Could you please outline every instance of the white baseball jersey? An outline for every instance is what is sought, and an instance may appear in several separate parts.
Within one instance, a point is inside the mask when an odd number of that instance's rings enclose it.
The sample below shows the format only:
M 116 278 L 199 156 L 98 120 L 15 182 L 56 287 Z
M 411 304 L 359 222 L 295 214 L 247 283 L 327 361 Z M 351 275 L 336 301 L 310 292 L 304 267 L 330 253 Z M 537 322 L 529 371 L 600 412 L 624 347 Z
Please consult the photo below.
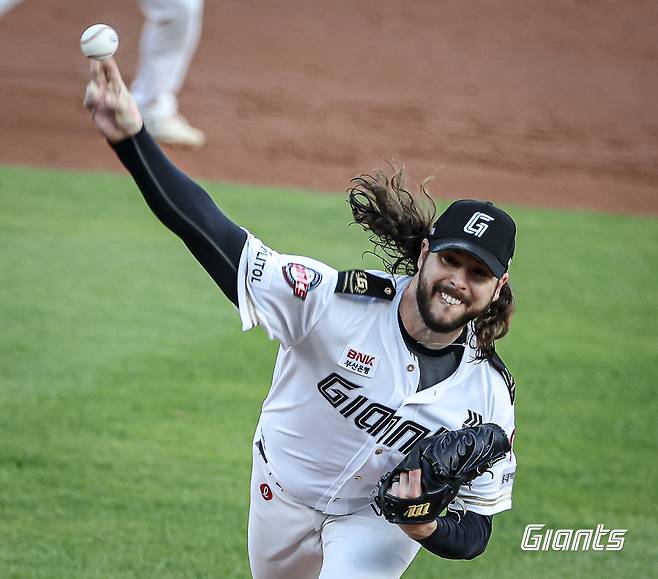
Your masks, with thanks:
M 417 359 L 404 342 L 398 319 L 399 301 L 411 277 L 374 272 L 395 282 L 396 294 L 392 301 L 335 292 L 338 271 L 311 258 L 278 254 L 249 234 L 241 259 L 238 275 L 239 308 L 243 331 L 261 325 L 270 338 L 280 342 L 271 388 L 263 406 L 254 441 L 261 440 L 275 481 L 296 501 L 333 516 L 355 512 L 370 501 L 373 489 L 382 475 L 395 467 L 418 440 L 442 431 L 489 422 L 498 423 L 512 440 L 514 431 L 513 394 L 504 378 L 489 362 L 475 363 L 473 350 L 467 343 L 459 368 L 444 381 L 418 392 L 419 372 Z M 511 508 L 511 495 L 516 461 L 512 452 L 458 494 L 466 509 L 486 516 Z

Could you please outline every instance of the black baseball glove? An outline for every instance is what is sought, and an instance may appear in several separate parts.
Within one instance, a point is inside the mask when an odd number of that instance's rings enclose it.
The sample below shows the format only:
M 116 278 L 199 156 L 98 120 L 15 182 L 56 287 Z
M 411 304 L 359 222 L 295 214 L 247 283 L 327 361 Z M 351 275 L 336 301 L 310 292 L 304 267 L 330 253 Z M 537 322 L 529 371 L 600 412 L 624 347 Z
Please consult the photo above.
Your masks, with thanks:
M 496 424 L 488 423 L 473 427 L 465 428 L 426 438 L 418 442 L 396 468 L 382 477 L 375 490 L 375 502 L 387 520 L 397 524 L 407 524 L 426 523 L 435 520 L 447 505 L 454 499 L 462 485 L 467 485 L 475 478 L 489 469 L 493 463 L 505 456 L 511 449 L 509 441 L 504 431 Z M 400 472 L 413 470 L 421 468 L 422 494 L 417 498 L 405 499 L 394 496 L 389 491 L 392 483 L 398 481 Z

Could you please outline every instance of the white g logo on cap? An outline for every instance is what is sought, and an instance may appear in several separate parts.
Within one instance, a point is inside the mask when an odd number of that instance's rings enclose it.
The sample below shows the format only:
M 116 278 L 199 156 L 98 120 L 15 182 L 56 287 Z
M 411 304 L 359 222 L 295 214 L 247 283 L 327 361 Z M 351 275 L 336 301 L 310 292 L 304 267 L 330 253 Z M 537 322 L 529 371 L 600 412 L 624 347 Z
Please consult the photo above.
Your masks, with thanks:
M 488 227 L 487 222 L 495 220 L 491 216 L 481 212 L 475 212 L 472 216 L 468 221 L 463 229 L 464 232 L 475 235 L 477 237 L 481 237 Z

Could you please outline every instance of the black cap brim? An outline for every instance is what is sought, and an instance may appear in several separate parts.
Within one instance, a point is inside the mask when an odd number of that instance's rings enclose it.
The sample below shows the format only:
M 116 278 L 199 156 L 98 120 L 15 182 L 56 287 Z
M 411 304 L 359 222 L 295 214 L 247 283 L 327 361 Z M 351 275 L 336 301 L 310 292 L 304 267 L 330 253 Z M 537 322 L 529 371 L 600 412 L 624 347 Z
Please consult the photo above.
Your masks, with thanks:
M 447 238 L 443 239 L 436 239 L 430 240 L 430 250 L 433 252 L 448 250 L 456 250 L 465 252 L 475 257 L 481 261 L 486 265 L 496 278 L 501 278 L 507 270 L 507 266 L 503 264 L 490 252 L 480 246 L 465 240 L 456 238 Z

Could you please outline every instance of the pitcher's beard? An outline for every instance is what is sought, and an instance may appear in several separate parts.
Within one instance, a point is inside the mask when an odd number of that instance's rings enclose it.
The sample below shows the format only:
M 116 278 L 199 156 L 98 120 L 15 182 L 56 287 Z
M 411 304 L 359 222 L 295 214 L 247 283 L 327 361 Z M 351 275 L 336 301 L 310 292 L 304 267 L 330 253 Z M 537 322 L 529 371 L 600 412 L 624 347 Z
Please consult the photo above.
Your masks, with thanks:
M 445 321 L 437 317 L 432 311 L 432 302 L 436 299 L 441 299 L 439 293 L 443 291 L 438 283 L 431 287 L 423 281 L 422 276 L 419 279 L 416 294 L 416 299 L 420 315 L 425 325 L 432 331 L 440 333 L 448 333 L 456 330 L 462 327 L 479 316 L 488 308 L 489 304 L 480 310 L 467 310 L 460 316 L 452 320 Z

